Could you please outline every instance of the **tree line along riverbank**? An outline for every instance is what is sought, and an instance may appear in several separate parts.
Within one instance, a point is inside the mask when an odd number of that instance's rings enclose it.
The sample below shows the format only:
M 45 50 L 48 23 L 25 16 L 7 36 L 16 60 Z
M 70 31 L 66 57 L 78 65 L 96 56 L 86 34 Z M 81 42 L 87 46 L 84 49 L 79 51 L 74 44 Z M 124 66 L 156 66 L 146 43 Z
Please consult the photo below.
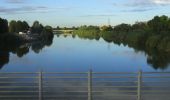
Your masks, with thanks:
M 114 42 L 118 44 L 122 44 L 127 45 L 131 47 L 138 48 L 142 48 L 146 50 L 154 50 L 162 52 L 170 53 L 170 18 L 167 16 L 164 15 L 160 16 L 156 16 L 152 19 L 148 21 L 144 22 L 137 22 L 134 24 L 127 24 L 123 23 L 115 26 L 114 27 L 110 26 L 101 26 L 103 27 L 95 26 L 87 26 L 85 25 L 80 27 L 76 30 L 73 32 L 76 36 L 77 35 L 82 38 L 97 39 L 98 39 L 101 37 L 108 42 Z

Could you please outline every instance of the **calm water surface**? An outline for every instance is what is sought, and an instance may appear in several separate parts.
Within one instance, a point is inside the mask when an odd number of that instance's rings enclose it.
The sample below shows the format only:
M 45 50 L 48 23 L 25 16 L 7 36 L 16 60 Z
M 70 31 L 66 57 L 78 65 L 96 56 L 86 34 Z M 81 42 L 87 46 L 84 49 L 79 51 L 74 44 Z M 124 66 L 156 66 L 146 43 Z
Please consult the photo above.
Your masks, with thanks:
M 168 64 L 165 68 L 158 68 L 156 69 L 146 62 L 148 57 L 146 53 L 142 51 L 137 51 L 132 48 L 129 48 L 128 46 L 113 44 L 115 43 L 109 43 L 105 41 L 101 38 L 98 40 L 96 40 L 82 39 L 78 37 L 66 36 L 61 35 L 59 36 L 55 35 L 54 39 L 52 44 L 48 46 L 44 46 L 43 48 L 35 50 L 35 46 L 29 47 L 26 48 L 28 48 L 27 53 L 21 56 L 14 54 L 16 53 L 9 52 L 9 61 L 4 64 L 1 69 L 2 72 L 33 72 L 37 71 L 41 69 L 45 71 L 56 72 L 67 72 L 71 71 L 76 72 L 82 72 L 89 71 L 87 70 L 91 69 L 94 71 L 105 72 L 109 71 L 110 72 L 135 72 L 141 69 L 141 70 L 146 71 L 170 71 L 170 68 Z M 40 46 L 41 48 L 41 45 L 36 45 L 36 46 Z

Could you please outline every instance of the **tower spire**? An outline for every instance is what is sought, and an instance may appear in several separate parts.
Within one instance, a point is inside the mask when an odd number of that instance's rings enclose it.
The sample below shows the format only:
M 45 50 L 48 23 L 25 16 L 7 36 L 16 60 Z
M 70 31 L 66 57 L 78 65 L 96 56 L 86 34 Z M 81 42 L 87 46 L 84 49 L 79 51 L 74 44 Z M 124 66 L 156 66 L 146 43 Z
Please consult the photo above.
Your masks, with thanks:
M 108 18 L 108 26 L 110 26 L 110 18 Z

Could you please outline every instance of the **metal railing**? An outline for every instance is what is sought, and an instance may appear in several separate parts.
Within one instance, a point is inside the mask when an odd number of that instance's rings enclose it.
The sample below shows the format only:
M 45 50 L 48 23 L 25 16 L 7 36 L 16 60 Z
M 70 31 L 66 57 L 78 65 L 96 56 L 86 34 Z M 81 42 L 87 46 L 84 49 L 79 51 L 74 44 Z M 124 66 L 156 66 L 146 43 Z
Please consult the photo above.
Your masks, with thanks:
M 144 72 L 140 71 L 136 73 L 126 72 L 92 72 L 91 70 L 88 72 L 41 72 L 43 71 L 31 73 L 23 72 L 12 72 L 8 73 L 4 72 L 0 72 L 0 100 L 24 100 L 22 99 L 31 100 L 77 100 L 132 100 L 153 100 L 158 100 L 164 98 L 169 96 L 170 92 L 170 72 Z

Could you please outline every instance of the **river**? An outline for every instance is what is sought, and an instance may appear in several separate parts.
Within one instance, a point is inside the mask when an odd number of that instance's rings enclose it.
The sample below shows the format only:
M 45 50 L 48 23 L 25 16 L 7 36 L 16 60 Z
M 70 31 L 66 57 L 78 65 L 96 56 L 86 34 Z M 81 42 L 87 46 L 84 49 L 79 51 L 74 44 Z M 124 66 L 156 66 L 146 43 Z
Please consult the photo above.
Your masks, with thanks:
M 119 45 L 112 42 L 110 43 L 107 42 L 101 38 L 98 40 L 83 39 L 78 37 L 79 36 L 65 35 L 55 35 L 52 43 L 44 45 L 40 43 L 36 44 L 29 44 L 22 46 L 18 49 L 13 50 L 12 52 L 10 51 L 5 51 L 5 49 L 1 50 L 2 48 L 0 50 L 0 60 L 1 58 L 0 65 L 1 69 L 0 70 L 2 72 L 35 72 L 41 69 L 41 70 L 49 72 L 85 72 L 91 69 L 92 70 L 98 72 L 136 72 L 140 70 L 147 72 L 159 72 L 170 71 L 169 62 L 161 59 L 162 60 L 153 62 L 153 58 L 152 61 L 149 60 L 150 58 L 146 52 L 142 51 L 135 50 L 134 48 L 129 47 L 122 44 Z M 163 62 L 163 66 L 159 66 L 159 63 L 155 68 L 155 62 L 161 63 L 162 64 Z

